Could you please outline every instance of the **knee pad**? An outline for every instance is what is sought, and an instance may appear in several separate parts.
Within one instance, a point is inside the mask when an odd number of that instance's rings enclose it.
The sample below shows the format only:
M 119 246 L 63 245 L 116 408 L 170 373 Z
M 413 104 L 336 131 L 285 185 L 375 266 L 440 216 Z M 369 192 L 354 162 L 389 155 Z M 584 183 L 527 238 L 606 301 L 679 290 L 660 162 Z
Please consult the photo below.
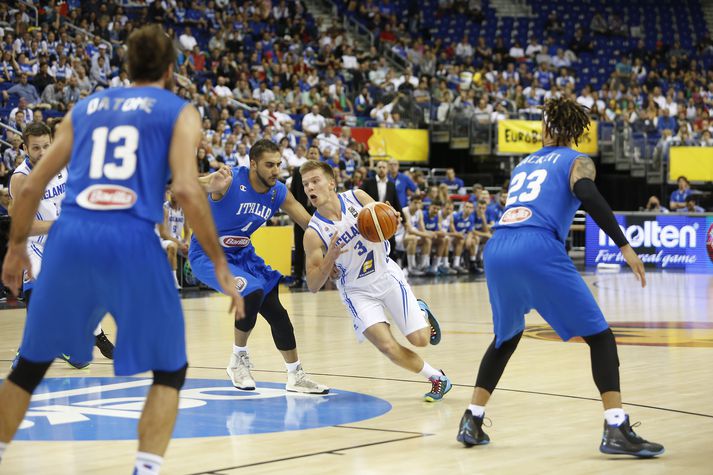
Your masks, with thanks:
M 171 387 L 179 391 L 182 387 L 185 381 L 188 364 L 187 363 L 182 367 L 175 371 L 170 372 L 164 371 L 154 371 L 154 376 L 153 385 L 161 385 Z
M 516 349 L 523 333 L 522 331 L 510 339 L 502 343 L 498 349 L 495 344 L 496 340 L 494 339 L 486 351 L 481 363 L 476 381 L 476 386 L 484 389 L 491 393 L 494 391 L 501 377 L 510 358 Z
M 264 293 L 261 291 L 256 291 L 244 296 L 245 317 L 243 319 L 235 321 L 235 328 L 244 332 L 250 332 L 254 327 L 256 323 L 257 315 L 260 310 L 263 300 Z
M 606 330 L 594 335 L 583 337 L 583 338 L 590 348 L 592 372 L 595 383 L 600 393 L 612 391 L 620 392 L 619 367 L 618 353 L 614 335 L 610 328 Z
M 294 330 L 287 311 L 280 302 L 277 292 L 277 287 L 268 296 L 263 303 L 260 312 L 270 325 L 273 339 L 278 350 L 283 351 L 288 351 L 296 348 L 296 342 L 294 334 Z
M 14 370 L 8 375 L 7 379 L 30 394 L 32 394 L 43 378 L 46 372 L 51 365 L 53 361 L 39 363 L 35 363 L 20 357 Z

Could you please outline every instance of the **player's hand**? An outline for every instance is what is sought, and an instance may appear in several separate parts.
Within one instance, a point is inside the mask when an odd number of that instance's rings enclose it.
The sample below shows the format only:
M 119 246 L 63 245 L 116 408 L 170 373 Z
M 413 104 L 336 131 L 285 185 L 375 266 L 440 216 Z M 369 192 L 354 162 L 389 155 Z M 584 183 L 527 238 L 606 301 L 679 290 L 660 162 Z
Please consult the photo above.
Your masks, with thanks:
M 330 242 L 325 258 L 329 260 L 329 262 L 334 263 L 338 258 L 342 254 L 346 252 L 343 248 L 346 244 L 343 242 L 339 244 L 336 243 L 339 237 L 339 233 L 334 233 L 331 238 Z
M 212 192 L 218 192 L 226 190 L 230 185 L 232 178 L 232 169 L 224 165 L 222 165 L 217 171 L 210 175 L 210 178 L 208 184 L 208 189 Z
M 643 289 L 646 285 L 645 267 L 643 263 L 631 246 L 628 244 L 620 248 L 621 253 L 637 279 L 640 282 Z
M 32 280 L 31 265 L 26 249 L 26 245 L 24 242 L 21 244 L 10 245 L 4 259 L 2 271 L 2 282 L 11 292 L 16 297 L 18 297 L 22 286 L 23 278 L 23 271 L 27 271 L 27 278 Z
M 392 209 L 394 213 L 398 218 L 399 223 L 401 223 L 403 221 L 402 216 L 402 214 L 396 210 L 395 209 L 388 200 L 384 203 L 387 204 Z
M 180 242 L 178 247 L 179 252 L 183 255 L 187 255 L 189 248 L 189 243 L 185 242 Z
M 215 274 L 219 284 L 223 293 L 227 295 L 231 298 L 231 303 L 228 312 L 234 315 L 235 320 L 239 320 L 245 317 L 245 312 L 243 299 L 237 289 L 235 282 L 235 278 L 230 271 L 225 261 L 215 266 Z

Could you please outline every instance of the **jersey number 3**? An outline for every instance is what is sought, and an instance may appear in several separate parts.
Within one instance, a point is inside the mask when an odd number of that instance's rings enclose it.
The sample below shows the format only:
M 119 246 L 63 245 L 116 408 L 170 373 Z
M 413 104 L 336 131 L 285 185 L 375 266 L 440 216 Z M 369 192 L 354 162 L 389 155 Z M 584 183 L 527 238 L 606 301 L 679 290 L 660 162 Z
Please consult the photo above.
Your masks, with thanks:
M 106 127 L 100 127 L 95 129 L 92 134 L 93 145 L 92 150 L 89 177 L 93 179 L 99 179 L 103 177 L 114 180 L 125 180 L 131 177 L 136 171 L 137 160 L 136 153 L 138 148 L 139 132 L 134 126 L 122 125 L 110 130 Z M 112 159 L 117 162 L 105 163 L 106 157 L 107 143 L 118 144 L 114 147 Z
M 542 169 L 534 171 L 528 175 L 527 172 L 522 172 L 515 175 L 512 179 L 509 189 L 508 198 L 506 202 L 506 207 L 519 201 L 523 203 L 530 202 L 536 199 L 539 195 L 541 191 L 541 186 L 547 177 L 547 171 Z M 524 190 L 520 191 L 526 183 L 527 187 Z

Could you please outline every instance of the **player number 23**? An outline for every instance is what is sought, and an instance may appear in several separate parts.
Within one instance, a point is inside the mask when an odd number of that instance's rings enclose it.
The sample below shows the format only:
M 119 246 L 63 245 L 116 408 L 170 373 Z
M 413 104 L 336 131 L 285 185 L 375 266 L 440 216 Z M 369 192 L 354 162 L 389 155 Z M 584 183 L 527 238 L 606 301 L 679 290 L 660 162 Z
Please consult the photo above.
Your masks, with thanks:
M 509 190 L 508 198 L 506 202 L 506 206 L 519 202 L 530 202 L 536 199 L 539 195 L 541 190 L 541 186 L 547 176 L 547 171 L 540 169 L 534 171 L 528 175 L 527 172 L 522 172 L 515 175 L 512 179 Z M 526 185 L 525 189 L 521 191 L 524 185 Z
M 91 179 L 107 178 L 117 180 L 124 180 L 129 178 L 135 173 L 137 161 L 136 152 L 138 147 L 139 133 L 135 127 L 125 125 L 115 127 L 110 130 L 106 127 L 97 127 L 92 134 L 93 143 L 89 175 Z M 113 151 L 113 159 L 118 161 L 105 164 L 107 143 L 116 144 Z

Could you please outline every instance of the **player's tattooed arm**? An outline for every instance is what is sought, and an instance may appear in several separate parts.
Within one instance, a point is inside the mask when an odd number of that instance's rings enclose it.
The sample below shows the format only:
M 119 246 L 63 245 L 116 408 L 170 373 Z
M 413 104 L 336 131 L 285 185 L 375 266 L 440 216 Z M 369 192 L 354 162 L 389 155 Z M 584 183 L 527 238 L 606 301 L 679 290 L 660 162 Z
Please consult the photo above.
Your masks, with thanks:
M 587 156 L 579 156 L 575 161 L 570 174 L 570 189 L 574 190 L 574 185 L 579 179 L 587 178 L 594 181 L 596 177 L 596 168 L 592 159 Z

